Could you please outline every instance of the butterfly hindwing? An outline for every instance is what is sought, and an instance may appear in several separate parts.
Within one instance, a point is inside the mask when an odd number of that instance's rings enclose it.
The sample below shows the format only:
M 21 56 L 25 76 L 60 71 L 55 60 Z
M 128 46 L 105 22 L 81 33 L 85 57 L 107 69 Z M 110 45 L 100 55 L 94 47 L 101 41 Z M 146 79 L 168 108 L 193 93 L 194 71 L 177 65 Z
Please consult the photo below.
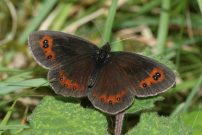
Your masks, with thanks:
M 130 83 L 129 87 L 132 92 L 135 96 L 142 97 L 152 96 L 156 95 L 165 91 L 171 87 L 175 84 L 175 75 L 171 69 L 155 60 L 148 57 L 137 54 L 125 52 L 114 52 L 116 53 L 112 53 L 113 57 L 113 61 L 117 64 L 115 65 L 119 67 L 127 79 Z
M 82 97 L 87 95 L 88 80 L 91 74 L 95 67 L 95 61 L 96 63 L 95 57 L 96 51 L 98 48 L 93 44 L 85 40 L 75 36 L 60 32 L 50 31 L 38 31 L 31 34 L 29 38 L 29 45 L 32 53 L 35 59 L 38 63 L 44 67 L 49 69 L 48 75 L 48 79 L 52 88 L 53 88 L 55 92 L 61 95 L 66 96 L 78 97 Z
M 127 87 L 129 84 L 127 80 L 126 79 L 128 78 L 123 78 L 123 75 L 119 67 L 115 66 L 113 61 L 109 59 L 109 61 L 107 62 L 101 67 L 99 72 L 98 75 L 99 76 L 96 82 L 94 87 L 90 90 L 88 97 L 89 99 L 95 107 L 107 113 L 111 114 L 115 114 L 121 111 L 122 111 L 131 105 L 133 101 L 134 97 L 132 93 L 128 87 Z
M 87 96 L 88 85 L 88 81 L 92 73 L 92 72 L 95 68 L 95 62 L 94 57 L 89 57 L 91 56 L 87 57 L 78 62 L 77 60 L 76 60 L 70 64 L 64 64 L 66 65 L 59 67 L 61 68 L 54 69 L 50 69 L 48 75 L 48 79 L 52 88 L 53 88 L 56 93 L 65 96 L 78 97 L 82 97 Z

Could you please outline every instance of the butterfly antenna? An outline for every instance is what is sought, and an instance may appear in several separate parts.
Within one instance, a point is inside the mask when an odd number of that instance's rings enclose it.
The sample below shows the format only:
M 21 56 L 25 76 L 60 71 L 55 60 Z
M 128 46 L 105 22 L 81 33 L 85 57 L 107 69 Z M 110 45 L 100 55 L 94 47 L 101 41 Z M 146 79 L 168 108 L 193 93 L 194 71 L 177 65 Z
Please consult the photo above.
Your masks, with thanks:
M 111 45 L 121 42 L 125 40 L 127 40 L 135 38 L 133 35 L 132 37 L 130 37 L 119 40 L 114 41 L 110 43 Z

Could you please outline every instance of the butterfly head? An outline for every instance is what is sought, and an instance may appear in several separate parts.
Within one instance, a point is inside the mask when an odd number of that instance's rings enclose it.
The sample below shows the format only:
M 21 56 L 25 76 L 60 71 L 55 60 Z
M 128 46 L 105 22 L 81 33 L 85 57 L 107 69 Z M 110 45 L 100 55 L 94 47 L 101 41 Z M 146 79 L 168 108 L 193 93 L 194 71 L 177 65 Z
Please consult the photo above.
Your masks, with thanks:
M 111 49 L 110 44 L 107 42 L 104 46 L 97 51 L 97 59 L 96 60 L 98 64 L 106 63 L 109 57 L 110 57 L 110 53 L 109 53 Z
M 105 43 L 101 49 L 102 50 L 107 52 L 107 53 L 111 51 L 110 43 L 108 41 L 106 44 Z

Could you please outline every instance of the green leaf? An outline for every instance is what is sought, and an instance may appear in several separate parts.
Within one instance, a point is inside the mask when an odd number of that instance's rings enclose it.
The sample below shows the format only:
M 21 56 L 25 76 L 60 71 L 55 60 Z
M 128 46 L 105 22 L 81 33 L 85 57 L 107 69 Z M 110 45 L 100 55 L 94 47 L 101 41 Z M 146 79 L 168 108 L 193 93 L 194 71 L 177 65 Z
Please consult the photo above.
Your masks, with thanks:
M 181 118 L 182 117 L 176 117 L 178 116 L 172 117 L 159 117 L 157 114 L 153 113 L 145 113 L 141 115 L 140 121 L 137 126 L 128 132 L 127 135 L 190 135 L 191 133 L 189 128 L 185 126 Z
M 202 131 L 202 110 L 197 110 L 199 111 L 194 111 L 189 113 L 185 113 L 183 116 L 183 121 L 184 119 L 185 124 L 191 127 L 192 127 L 193 135 L 201 135 Z
M 146 99 L 135 99 L 134 103 L 133 104 L 126 112 L 127 113 L 135 113 L 139 111 L 153 108 L 155 105 L 153 104 L 157 101 L 161 101 L 165 98 L 159 96 L 158 97 L 154 97 Z
M 98 112 L 91 109 L 86 109 L 82 108 L 79 104 L 68 103 L 61 100 L 58 100 L 53 97 L 45 97 L 37 107 L 31 116 L 30 123 L 31 131 L 30 129 L 30 134 L 39 135 L 99 135 L 106 135 L 108 134 L 107 129 L 107 123 L 106 119 L 104 115 Z

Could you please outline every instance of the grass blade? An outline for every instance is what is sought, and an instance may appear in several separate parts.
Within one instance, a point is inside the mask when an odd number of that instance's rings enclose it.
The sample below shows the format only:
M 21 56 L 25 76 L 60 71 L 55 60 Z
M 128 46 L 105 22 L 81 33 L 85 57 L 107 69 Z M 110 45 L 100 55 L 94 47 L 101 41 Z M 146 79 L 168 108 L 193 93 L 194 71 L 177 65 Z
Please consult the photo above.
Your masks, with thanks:
M 202 1 L 201 0 L 197 0 L 201 13 L 202 13 Z
M 200 87 L 202 84 L 202 74 L 199 79 L 194 88 L 193 88 L 191 92 L 187 98 L 185 102 L 185 103 L 184 107 L 183 112 L 187 112 L 187 111 L 191 104 L 194 97 L 198 91 L 199 89 L 200 91 Z
M 113 0 L 112 2 L 112 6 L 110 8 L 109 14 L 107 18 L 107 20 L 105 24 L 104 33 L 102 40 L 101 45 L 103 45 L 107 42 L 109 42 L 111 34 L 112 27 L 116 12 L 116 11 L 118 4 L 118 0 Z
M 15 100 L 14 101 L 12 105 L 7 113 L 1 122 L 0 127 L 5 126 L 8 122 L 10 118 L 13 111 L 13 109 L 16 103 L 17 99 Z M 0 135 L 4 132 L 2 131 L 0 131 Z
M 160 23 L 159 25 L 157 38 L 158 42 L 157 44 L 158 46 L 157 45 L 158 52 L 159 54 L 163 54 L 165 51 L 166 40 L 168 32 L 169 21 L 169 17 L 170 5 L 171 4 L 170 0 L 162 0 L 162 6 L 160 18 Z
M 73 7 L 72 4 L 61 3 L 59 6 L 60 6 L 60 10 L 57 19 L 56 17 L 54 24 L 53 22 L 52 30 L 61 30 L 61 29 L 65 22 L 71 12 Z
M 158 6 L 161 2 L 161 0 L 151 0 L 153 1 L 148 1 L 148 3 L 142 6 L 138 12 L 137 12 L 136 16 L 138 16 L 147 12 L 151 11 L 154 7 Z
M 37 29 L 37 28 L 41 23 L 42 21 L 47 15 L 53 7 L 56 4 L 57 0 L 45 0 L 44 4 L 41 7 L 39 12 L 40 14 L 32 19 L 31 23 L 27 25 L 26 29 L 23 32 L 18 40 L 19 44 L 23 45 L 26 41 L 28 37 L 29 34 L 36 29 Z

